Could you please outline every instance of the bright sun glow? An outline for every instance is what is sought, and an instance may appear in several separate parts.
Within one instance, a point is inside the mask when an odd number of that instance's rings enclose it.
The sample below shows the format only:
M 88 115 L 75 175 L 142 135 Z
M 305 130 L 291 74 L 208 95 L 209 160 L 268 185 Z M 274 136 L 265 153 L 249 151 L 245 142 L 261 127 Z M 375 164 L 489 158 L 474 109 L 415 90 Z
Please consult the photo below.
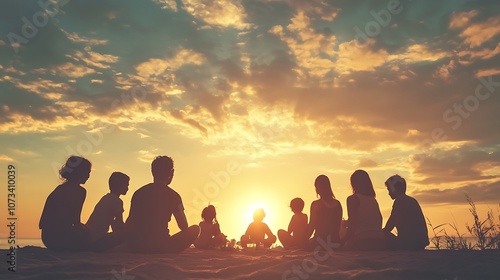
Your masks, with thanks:
M 268 186 L 274 183 L 265 184 L 253 183 L 247 181 L 232 188 L 228 188 L 229 196 L 225 197 L 221 197 L 221 201 L 226 202 L 217 207 L 218 213 L 218 219 L 221 224 L 221 230 L 230 238 L 240 239 L 247 229 L 249 224 L 253 222 L 253 215 L 256 209 L 262 208 L 266 214 L 263 221 L 268 225 L 272 233 L 276 235 L 279 229 L 287 229 L 290 220 L 293 214 L 290 209 L 289 204 L 289 198 L 284 196 L 282 192 L 279 188 L 272 188 Z
M 252 222 L 253 222 L 253 215 L 256 210 L 260 208 L 264 209 L 264 211 L 266 214 L 264 221 L 265 223 L 269 218 L 269 207 L 265 207 L 268 205 L 264 205 L 261 203 L 255 203 L 253 204 L 247 208 L 247 213 L 245 217 L 245 221 L 249 224 Z
M 273 234 L 277 234 L 278 229 L 287 227 L 285 227 L 290 217 L 284 217 L 283 212 L 287 211 L 287 208 L 279 209 L 280 207 L 273 204 L 273 203 L 261 201 L 257 202 L 253 202 L 249 201 L 246 205 L 241 205 L 242 212 L 244 212 L 244 215 L 240 221 L 240 225 L 237 226 L 241 228 L 241 234 L 245 233 L 246 230 L 249 224 L 253 222 L 253 215 L 256 209 L 262 208 L 266 214 L 264 218 L 263 222 L 267 224 L 273 233 Z

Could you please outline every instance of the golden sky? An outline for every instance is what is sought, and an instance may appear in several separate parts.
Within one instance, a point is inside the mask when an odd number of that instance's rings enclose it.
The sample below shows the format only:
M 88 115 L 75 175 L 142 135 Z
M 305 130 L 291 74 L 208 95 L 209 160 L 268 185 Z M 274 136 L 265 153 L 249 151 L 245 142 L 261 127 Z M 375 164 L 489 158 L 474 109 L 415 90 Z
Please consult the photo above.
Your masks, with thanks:
M 351 193 L 349 177 L 357 169 L 365 169 L 372 176 L 384 221 L 388 218 L 392 204 L 383 183 L 390 175 L 399 174 L 408 180 L 408 193 L 419 200 L 427 217 L 435 224 L 456 222 L 465 233 L 465 222 L 471 223 L 464 193 L 469 194 L 483 212 L 490 208 L 496 209 L 500 200 L 500 136 L 499 132 L 500 50 L 500 4 L 495 1 L 409 1 L 385 0 L 369 1 L 216 0 L 148 1 L 61 1 L 43 8 L 35 1 L 5 1 L 0 4 L 0 163 L 5 167 L 0 178 L 6 178 L 8 164 L 16 166 L 18 178 L 16 192 L 19 238 L 39 237 L 38 221 L 47 195 L 60 183 L 57 170 L 71 154 L 80 154 L 93 163 L 92 175 L 85 185 L 87 195 L 81 219 L 85 223 L 98 200 L 108 191 L 107 180 L 112 171 L 122 171 L 131 177 L 129 193 L 123 197 L 126 218 L 133 192 L 151 181 L 150 162 L 157 155 L 168 155 L 174 158 L 176 174 L 171 186 L 182 196 L 189 224 L 199 223 L 202 208 L 210 203 L 215 205 L 222 231 L 236 239 L 244 232 L 256 207 L 263 207 L 267 214 L 265 220 L 274 232 L 287 226 L 292 214 L 288 206 L 291 199 L 301 196 L 306 202 L 305 213 L 316 198 L 313 183 L 319 174 L 329 175 L 335 196 L 342 202 L 347 219 L 345 200 Z M 0 218 L 6 220 L 6 208 Z

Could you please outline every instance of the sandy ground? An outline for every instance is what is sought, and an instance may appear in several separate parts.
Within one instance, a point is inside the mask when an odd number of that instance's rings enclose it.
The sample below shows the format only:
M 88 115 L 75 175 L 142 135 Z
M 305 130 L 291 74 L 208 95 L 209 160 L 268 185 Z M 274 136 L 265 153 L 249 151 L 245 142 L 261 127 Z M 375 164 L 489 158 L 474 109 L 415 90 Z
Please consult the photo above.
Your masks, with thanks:
M 3 262 L 0 279 L 91 279 L 124 280 L 157 279 L 289 279 L 297 280 L 302 279 L 428 279 L 453 280 L 476 279 L 500 279 L 500 251 L 433 251 L 411 252 L 355 252 L 321 251 L 308 252 L 296 250 L 290 251 L 279 248 L 270 250 L 242 251 L 203 250 L 189 249 L 179 254 L 155 254 L 151 255 L 126 253 L 54 253 L 44 248 L 29 246 L 16 250 L 16 272 L 8 271 L 9 263 Z M 9 250 L 0 250 L 3 257 L 8 254 Z

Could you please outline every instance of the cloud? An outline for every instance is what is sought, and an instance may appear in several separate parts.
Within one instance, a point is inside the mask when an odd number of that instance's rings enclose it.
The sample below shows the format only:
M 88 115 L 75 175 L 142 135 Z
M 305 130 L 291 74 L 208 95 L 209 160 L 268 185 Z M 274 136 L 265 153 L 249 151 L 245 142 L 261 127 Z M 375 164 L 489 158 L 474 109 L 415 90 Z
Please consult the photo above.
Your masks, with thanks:
M 64 30 L 61 31 L 65 34 L 66 34 L 67 38 L 74 43 L 85 44 L 83 45 L 92 46 L 96 46 L 105 45 L 109 43 L 109 40 L 96 38 L 90 38 L 82 36 L 74 32 L 70 33 Z
M 484 77 L 500 75 L 500 69 L 496 68 L 491 68 L 493 69 L 482 69 L 477 71 L 475 75 L 475 77 Z
M 141 139 L 145 138 L 149 138 L 152 136 L 142 133 L 138 132 L 137 134 Z
M 162 6 L 162 9 L 169 9 L 174 11 L 175 12 L 179 11 L 178 10 L 177 2 L 174 0 L 154 0 L 154 2 Z
M 181 66 L 190 64 L 199 65 L 203 64 L 206 60 L 204 55 L 194 51 L 187 49 L 179 49 L 173 57 L 164 59 L 160 58 L 152 58 L 148 60 L 137 65 L 135 69 L 140 77 L 147 78 L 160 76 L 164 74 L 168 74 L 180 68 Z
M 211 1 L 197 0 L 183 0 L 183 8 L 194 17 L 203 21 L 210 25 L 226 28 L 230 27 L 238 29 L 245 29 L 251 26 L 245 22 L 246 14 L 245 10 L 240 0 L 215 0 Z M 175 5 L 167 4 L 171 8 L 175 8 Z
M 413 162 L 414 169 L 413 171 L 414 175 L 420 178 L 419 184 L 444 184 L 454 182 L 475 181 L 496 178 L 500 176 L 495 169 L 500 167 L 500 152 L 496 151 L 485 151 L 471 145 L 464 145 L 456 149 L 451 149 L 446 151 L 438 150 L 428 154 L 416 162 Z
M 462 29 L 468 25 L 469 25 L 470 21 L 480 13 L 476 10 L 470 10 L 472 11 L 462 12 L 455 12 L 451 14 L 449 26 L 452 29 Z
M 451 61 L 447 64 L 444 64 L 439 67 L 434 73 L 433 76 L 436 78 L 441 79 L 445 81 L 449 81 L 450 82 L 454 80 L 453 72 L 457 67 L 457 66 L 454 60 L 449 60 Z
M 310 14 L 319 15 L 322 20 L 329 21 L 333 21 L 341 11 L 339 8 L 331 4 L 324 0 L 312 0 L 308 1 L 288 1 L 292 5 L 297 5 L 298 9 Z
M 375 161 L 371 159 L 365 158 L 360 158 L 358 164 L 357 168 L 364 168 L 377 167 L 378 165 L 379 164 Z
M 73 136 L 69 135 L 57 135 L 53 136 L 46 136 L 42 138 L 42 139 L 50 141 L 60 142 L 64 142 L 69 140 Z
M 11 66 L 6 68 L 3 70 L 7 73 L 15 74 L 21 76 L 25 76 L 27 73 L 18 69 L 15 69 L 15 68 Z M 1 69 L 4 67 L 0 68 Z
M 118 56 L 116 56 L 108 54 L 101 54 L 96 52 L 90 51 L 83 52 L 81 51 L 76 51 L 74 55 L 73 56 L 69 55 L 67 56 L 72 58 L 77 61 L 81 61 L 85 62 L 88 66 L 96 68 L 107 69 L 111 67 L 109 64 L 115 63 L 119 61 L 119 60 Z
M 464 43 L 469 45 L 472 48 L 481 46 L 495 37 L 500 34 L 500 16 L 492 17 L 481 22 L 477 22 L 471 23 L 471 20 L 480 13 L 476 10 L 471 10 L 473 11 L 457 13 L 452 14 L 449 25 L 451 29 L 455 29 L 462 30 L 458 37 L 464 38 Z
M 61 112 L 50 109 L 48 110 L 40 109 L 40 112 L 33 112 L 25 113 L 13 112 L 9 113 L 8 118 L 9 121 L 0 123 L 0 132 L 4 133 L 15 134 L 25 132 L 32 132 L 43 133 L 51 131 L 59 131 L 63 130 L 69 126 L 76 126 L 88 124 L 88 120 L 84 118 L 76 119 L 71 116 L 59 116 Z M 48 114 L 47 118 L 35 118 L 31 115 L 38 115 L 40 114 Z M 89 106 L 85 107 L 80 107 L 82 111 Z
M 472 60 L 480 59 L 484 60 L 491 59 L 500 54 L 500 43 L 498 43 L 494 49 L 486 48 L 487 47 L 477 50 L 479 49 L 473 49 L 467 48 L 459 51 L 458 54 L 460 58 L 467 61 L 468 62 Z
M 377 67 L 384 65 L 388 60 L 389 53 L 384 49 L 374 50 L 373 48 L 375 44 L 375 40 L 371 39 L 363 44 L 360 43 L 356 40 L 340 44 L 339 46 L 338 59 L 334 64 L 337 71 L 342 74 L 348 74 L 357 71 L 367 71 L 371 72 L 375 71 Z
M 154 148 L 150 150 L 139 150 L 138 153 L 138 160 L 149 164 L 152 162 L 157 155 L 155 152 L 159 151 L 158 150 L 157 148 Z
M 332 58 L 334 54 L 335 36 L 331 35 L 320 34 L 311 27 L 311 20 L 304 12 L 300 11 L 291 19 L 291 24 L 286 26 L 286 29 L 279 25 L 275 26 L 268 31 L 278 36 L 282 41 L 286 43 L 298 66 L 295 70 L 304 78 L 322 78 L 333 69 L 334 65 Z
M 13 158 L 10 157 L 6 155 L 0 154 L 0 161 L 13 161 Z
M 385 49 L 378 47 L 375 39 L 369 39 L 365 42 L 361 43 L 356 40 L 349 41 L 338 45 L 338 51 L 334 50 L 336 41 L 334 36 L 327 37 L 322 34 L 315 33 L 313 29 L 309 27 L 310 23 L 308 18 L 303 13 L 299 13 L 292 21 L 292 24 L 288 25 L 286 31 L 280 26 L 273 27 L 270 32 L 280 37 L 288 46 L 299 67 L 296 71 L 307 78 L 320 77 L 331 80 L 332 76 L 324 76 L 329 72 L 333 70 L 342 75 L 346 75 L 355 72 L 363 71 L 374 72 L 380 67 L 385 65 L 398 63 L 411 64 L 423 62 L 434 62 L 451 56 L 451 53 L 434 49 L 430 49 L 427 44 L 416 44 L 410 45 L 398 52 L 390 53 Z M 287 35 L 287 31 L 292 33 Z
M 13 149 L 12 152 L 19 155 L 23 156 L 32 157 L 36 157 L 41 155 L 37 152 L 31 150 L 23 149 Z
M 196 129 L 203 135 L 207 136 L 207 128 L 206 128 L 197 121 L 194 119 L 187 116 L 191 114 L 190 113 L 183 110 L 172 110 L 170 113 L 172 117 L 191 127 Z
M 405 50 L 398 54 L 392 55 L 390 56 L 390 60 L 398 60 L 406 63 L 429 62 L 434 62 L 444 58 L 450 57 L 452 53 L 445 51 L 441 51 L 438 49 L 433 49 L 431 50 L 427 44 L 414 44 L 409 46 Z
M 410 194 L 422 204 L 467 204 L 466 195 L 470 196 L 475 203 L 483 202 L 486 203 L 499 203 L 500 191 L 500 181 L 493 181 L 495 182 L 490 182 L 470 184 L 464 186 L 442 189 L 432 189 L 415 191 Z
M 79 78 L 83 77 L 87 75 L 96 73 L 97 72 L 93 69 L 88 67 L 67 62 L 61 65 L 54 67 L 51 71 L 53 74 L 57 74 L 63 76 L 73 78 Z

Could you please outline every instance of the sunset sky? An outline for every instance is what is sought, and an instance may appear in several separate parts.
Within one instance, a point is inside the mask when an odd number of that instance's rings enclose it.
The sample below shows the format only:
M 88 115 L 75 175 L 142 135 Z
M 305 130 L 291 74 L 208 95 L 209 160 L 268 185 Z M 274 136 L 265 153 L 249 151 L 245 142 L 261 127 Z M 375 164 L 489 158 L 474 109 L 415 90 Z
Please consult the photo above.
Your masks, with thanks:
M 7 164 L 14 164 L 17 170 L 17 196 L 18 238 L 39 238 L 38 222 L 46 197 L 60 183 L 57 171 L 69 155 L 80 154 L 93 163 L 81 220 L 86 222 L 98 200 L 108 191 L 107 180 L 112 171 L 122 171 L 131 177 L 129 194 L 122 196 L 127 217 L 133 192 L 151 181 L 150 164 L 155 155 L 169 155 L 175 160 L 175 176 L 171 185 L 182 197 L 190 225 L 200 223 L 201 210 L 210 203 L 216 206 L 222 231 L 232 239 L 244 233 L 256 207 L 263 207 L 268 215 L 264 220 L 274 232 L 287 226 L 291 216 L 289 201 L 297 196 L 306 201 L 305 214 L 316 196 L 313 184 L 317 175 L 324 174 L 330 178 L 334 193 L 344 207 L 343 217 L 347 219 L 346 198 L 352 193 L 348 177 L 357 169 L 365 169 L 373 180 L 384 221 L 389 217 L 392 202 L 384 185 L 385 179 L 396 173 L 408 179 L 408 193 L 418 199 L 426 216 L 435 224 L 456 222 L 465 234 L 465 222 L 471 223 L 464 193 L 469 194 L 483 212 L 491 208 L 498 215 L 500 193 L 500 2 L 455 0 L 432 1 L 392 0 L 361 1 L 311 0 L 190 0 L 94 1 L 59 1 L 58 5 L 48 5 L 46 14 L 36 1 L 0 1 L 0 132 L 1 200 L 6 201 Z M 7 207 L 2 203 L 0 219 L 6 221 Z

